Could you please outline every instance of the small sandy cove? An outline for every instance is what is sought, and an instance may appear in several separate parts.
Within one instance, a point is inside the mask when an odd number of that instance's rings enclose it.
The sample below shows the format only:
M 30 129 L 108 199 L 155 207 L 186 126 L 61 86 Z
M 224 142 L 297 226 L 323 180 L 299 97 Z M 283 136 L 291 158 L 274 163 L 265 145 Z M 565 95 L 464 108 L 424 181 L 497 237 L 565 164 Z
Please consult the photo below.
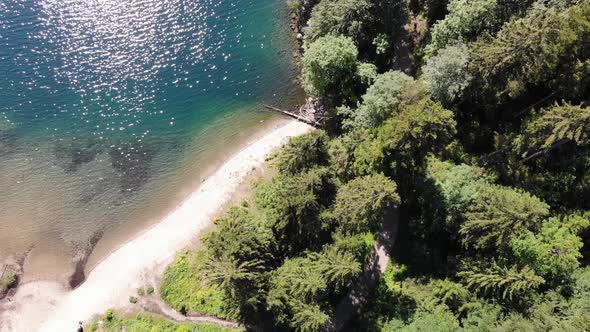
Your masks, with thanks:
M 95 267 L 81 286 L 72 291 L 65 291 L 62 286 L 54 282 L 32 282 L 21 286 L 11 301 L 0 306 L 0 331 L 40 331 L 61 332 L 76 331 L 78 321 L 88 322 L 95 315 L 100 314 L 109 308 L 121 308 L 129 305 L 129 296 L 135 295 L 138 287 L 143 287 L 146 280 L 153 280 L 174 257 L 176 253 L 187 247 L 197 235 L 210 225 L 213 217 L 230 199 L 232 195 L 245 180 L 250 172 L 262 165 L 269 154 L 281 146 L 291 137 L 303 134 L 311 130 L 311 126 L 295 121 L 290 121 L 285 124 L 271 130 L 235 155 L 212 175 L 176 209 L 157 224 L 116 250 Z

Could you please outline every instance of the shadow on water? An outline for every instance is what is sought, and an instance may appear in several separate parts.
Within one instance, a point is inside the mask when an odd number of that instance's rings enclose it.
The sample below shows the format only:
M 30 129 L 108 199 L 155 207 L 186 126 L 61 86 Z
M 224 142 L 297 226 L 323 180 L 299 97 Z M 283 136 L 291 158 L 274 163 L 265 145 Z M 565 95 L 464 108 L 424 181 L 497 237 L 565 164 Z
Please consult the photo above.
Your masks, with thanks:
M 124 143 L 119 146 L 111 148 L 109 152 L 112 166 L 118 173 L 121 191 L 128 192 L 134 192 L 143 186 L 150 177 L 150 165 L 155 155 L 156 151 L 153 147 L 137 143 Z
M 17 139 L 16 126 L 4 126 L 0 123 L 0 156 L 4 156 L 16 151 L 16 147 L 17 147 L 16 143 Z
M 91 139 L 80 140 L 72 139 L 58 140 L 54 147 L 54 153 L 60 165 L 66 173 L 71 173 L 76 171 L 84 164 L 94 161 L 98 155 L 103 151 L 103 146 L 98 141 Z

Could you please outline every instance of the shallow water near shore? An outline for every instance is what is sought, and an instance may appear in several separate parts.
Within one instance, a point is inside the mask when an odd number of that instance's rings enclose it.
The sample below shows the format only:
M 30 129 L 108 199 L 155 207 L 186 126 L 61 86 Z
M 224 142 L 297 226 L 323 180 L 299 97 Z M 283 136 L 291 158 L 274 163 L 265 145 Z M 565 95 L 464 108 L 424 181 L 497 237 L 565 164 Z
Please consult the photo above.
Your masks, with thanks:
M 159 218 L 185 198 L 209 172 L 258 129 L 272 121 L 273 116 L 261 109 L 261 103 L 289 106 L 295 103 L 299 95 L 294 79 L 295 72 L 283 1 L 267 0 L 140 0 L 119 1 L 111 0 L 8 0 L 0 3 L 0 71 L 5 74 L 0 86 L 0 259 L 12 254 L 25 255 L 25 279 L 64 279 L 71 271 L 73 258 L 96 244 L 104 254 Z M 90 264 L 100 259 L 100 253 L 92 257 Z

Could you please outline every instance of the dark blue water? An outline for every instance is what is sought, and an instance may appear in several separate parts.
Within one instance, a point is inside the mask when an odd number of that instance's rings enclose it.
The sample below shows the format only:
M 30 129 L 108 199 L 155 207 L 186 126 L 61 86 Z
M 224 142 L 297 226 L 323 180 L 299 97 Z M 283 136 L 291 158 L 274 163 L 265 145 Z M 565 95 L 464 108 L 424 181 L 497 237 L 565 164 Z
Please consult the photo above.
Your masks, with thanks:
M 58 243 L 69 249 L 86 245 L 94 235 L 120 229 L 126 223 L 133 223 L 178 202 L 197 174 L 203 173 L 210 159 L 223 157 L 222 151 L 236 145 L 263 120 L 270 116 L 259 109 L 262 103 L 285 105 L 294 100 L 294 69 L 282 0 L 2 0 L 0 5 L 0 168 L 0 256 Z

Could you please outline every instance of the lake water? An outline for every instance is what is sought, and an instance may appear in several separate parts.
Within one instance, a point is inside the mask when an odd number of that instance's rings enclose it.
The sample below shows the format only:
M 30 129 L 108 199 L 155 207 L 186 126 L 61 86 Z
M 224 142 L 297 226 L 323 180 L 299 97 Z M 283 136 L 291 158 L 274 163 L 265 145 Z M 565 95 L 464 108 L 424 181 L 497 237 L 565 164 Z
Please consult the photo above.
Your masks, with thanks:
M 261 103 L 290 106 L 298 97 L 286 9 L 282 0 L 3 0 L 0 4 L 0 190 L 0 262 L 10 254 L 27 255 L 25 267 L 31 278 L 59 278 L 81 248 L 87 248 L 97 239 L 105 252 L 158 218 L 188 195 L 208 172 L 273 115 L 261 110 Z

